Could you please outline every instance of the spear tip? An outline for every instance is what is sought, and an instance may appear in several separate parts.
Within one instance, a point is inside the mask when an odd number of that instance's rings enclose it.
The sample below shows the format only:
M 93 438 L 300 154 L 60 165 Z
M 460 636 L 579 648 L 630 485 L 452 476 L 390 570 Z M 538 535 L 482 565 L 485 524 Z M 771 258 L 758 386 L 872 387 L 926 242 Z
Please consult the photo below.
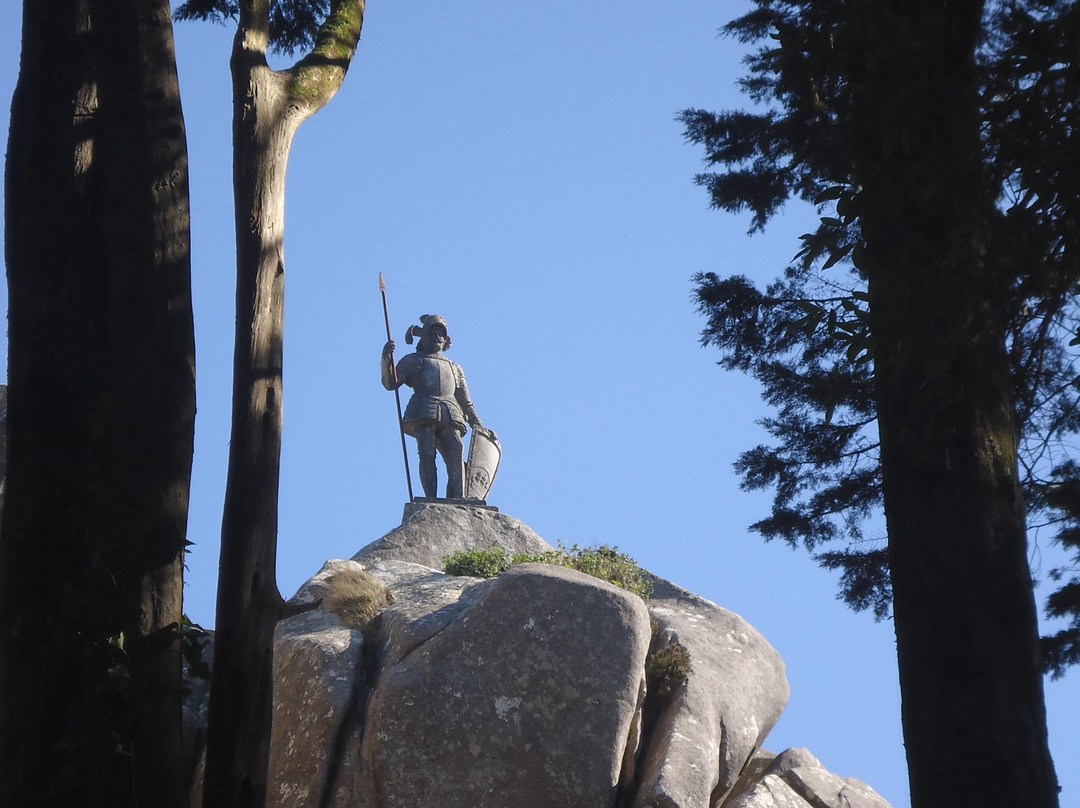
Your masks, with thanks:
M 386 289 L 382 273 L 380 271 L 379 276 L 379 287 L 381 292 L 385 293 Z

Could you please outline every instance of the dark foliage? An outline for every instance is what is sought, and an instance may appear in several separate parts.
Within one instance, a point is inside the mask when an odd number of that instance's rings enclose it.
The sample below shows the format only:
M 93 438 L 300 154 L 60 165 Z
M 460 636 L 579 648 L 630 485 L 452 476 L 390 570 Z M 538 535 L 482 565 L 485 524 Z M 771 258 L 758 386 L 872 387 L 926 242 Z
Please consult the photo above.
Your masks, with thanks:
M 647 694 L 664 705 L 669 704 L 675 694 L 686 682 L 692 670 L 690 656 L 685 647 L 676 642 L 650 651 L 645 663 L 646 689 Z
M 876 68 L 865 44 L 876 34 L 842 0 L 757 0 L 754 10 L 724 27 L 724 34 L 760 47 L 746 59 L 747 74 L 739 83 L 761 112 L 685 110 L 681 115 L 687 141 L 703 146 L 711 170 L 696 177 L 718 210 L 751 213 L 751 232 L 758 231 L 791 199 L 814 204 L 821 215 L 818 229 L 803 235 L 801 250 L 782 276 L 762 291 L 742 276 L 695 275 L 697 305 L 707 319 L 701 342 L 721 349 L 721 366 L 754 375 L 775 413 L 762 422 L 774 442 L 742 453 L 735 465 L 747 489 L 771 488 L 775 492 L 772 513 L 752 527 L 767 539 L 780 538 L 813 551 L 821 565 L 841 572 L 841 595 L 854 609 L 871 609 L 878 618 L 889 614 L 890 588 L 884 535 L 866 534 L 879 521 L 882 504 L 875 407 L 873 337 L 868 328 L 864 248 L 860 234 L 861 190 L 849 157 L 867 134 L 851 123 L 862 74 Z M 1009 348 L 1020 439 L 1018 451 L 1032 527 L 1065 525 L 1056 538 L 1080 559 L 1080 497 L 1067 502 L 1061 493 L 1078 484 L 1068 445 L 1080 429 L 1080 389 L 1074 365 L 1080 316 L 1075 297 L 1080 276 L 1080 140 L 1074 136 L 1080 115 L 1080 8 L 1063 0 L 1016 0 L 988 4 L 979 51 L 985 173 L 1000 195 L 988 249 L 1010 292 L 1000 303 L 1008 320 Z M 1048 614 L 1072 619 L 1072 628 L 1047 641 L 1049 665 L 1057 671 L 1080 658 L 1080 579 L 1074 576 L 1048 600 Z M 884 138 L 882 152 L 906 149 L 908 144 Z M 1065 580 L 1074 569 L 1052 571 L 1054 580 Z M 820 551 L 826 542 L 841 542 L 844 548 Z
M 1075 564 L 1069 567 L 1054 568 L 1050 572 L 1051 579 L 1057 582 L 1065 581 L 1048 599 L 1046 609 L 1048 616 L 1069 620 L 1069 626 L 1044 639 L 1042 648 L 1045 665 L 1055 679 L 1062 676 L 1068 666 L 1080 663 L 1080 570 Z M 1047 505 L 1061 515 L 1061 526 L 1056 538 L 1076 559 L 1080 559 L 1080 469 L 1071 463 L 1057 471 L 1064 482 L 1046 487 Z
M 313 46 L 319 26 L 329 13 L 329 0 L 272 0 L 270 7 L 270 48 L 277 53 L 290 54 Z M 222 23 L 238 16 L 239 8 L 236 0 L 186 0 L 175 9 L 174 17 L 177 21 L 200 20 Z

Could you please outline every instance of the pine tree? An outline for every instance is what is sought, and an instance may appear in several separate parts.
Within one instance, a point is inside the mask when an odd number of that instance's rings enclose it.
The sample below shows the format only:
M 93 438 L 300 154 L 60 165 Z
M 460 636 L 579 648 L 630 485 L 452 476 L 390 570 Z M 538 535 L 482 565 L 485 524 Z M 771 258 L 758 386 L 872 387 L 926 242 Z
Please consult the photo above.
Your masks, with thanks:
M 194 345 L 190 291 L 187 153 L 167 1 L 161 0 L 53 0 L 24 3 L 20 73 L 13 101 L 6 167 L 6 259 L 9 294 L 8 474 L 0 549 L 0 804 L 17 808 L 52 806 L 187 806 L 181 727 L 180 635 L 182 579 L 195 408 Z
M 761 292 L 743 277 L 697 276 L 697 299 L 709 321 L 702 340 L 721 349 L 723 366 L 755 374 L 776 414 L 764 422 L 777 444 L 750 449 L 736 463 L 746 488 L 774 487 L 773 512 L 754 526 L 765 536 L 804 545 L 826 566 L 841 569 L 843 596 L 854 606 L 894 616 L 913 805 L 1056 805 L 1056 784 L 1046 742 L 1034 601 L 1026 554 L 1026 511 L 1053 516 L 1061 486 L 1071 473 L 1062 441 L 1080 427 L 1069 343 L 1076 332 L 1076 146 L 1069 140 L 1076 118 L 1076 10 L 1067 2 L 961 3 L 761 0 L 725 30 L 746 42 L 768 42 L 750 57 L 742 87 L 764 112 L 683 112 L 688 140 L 703 145 L 716 171 L 698 177 L 720 209 L 751 212 L 758 230 L 792 197 L 818 205 L 824 216 L 784 275 Z M 889 544 L 881 546 L 863 534 L 868 520 L 884 509 Z

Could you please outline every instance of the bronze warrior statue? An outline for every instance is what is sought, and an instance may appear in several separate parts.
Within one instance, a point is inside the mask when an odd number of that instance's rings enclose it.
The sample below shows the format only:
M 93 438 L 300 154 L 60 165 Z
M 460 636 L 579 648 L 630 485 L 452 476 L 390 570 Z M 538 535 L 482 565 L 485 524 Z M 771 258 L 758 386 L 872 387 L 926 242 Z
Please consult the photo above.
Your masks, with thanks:
M 392 391 L 404 384 L 414 389 L 402 419 L 404 432 L 416 439 L 419 453 L 419 473 L 425 497 L 437 498 L 436 451 L 442 456 L 447 470 L 446 498 L 459 498 L 463 496 L 464 467 L 462 438 L 468 425 L 477 430 L 484 430 L 469 395 L 462 369 L 443 354 L 451 345 L 445 320 L 437 315 L 423 315 L 420 326 L 410 326 L 406 334 L 406 344 L 412 344 L 413 336 L 420 336 L 416 351 L 403 357 L 394 369 L 392 356 L 396 344 L 390 339 L 383 348 L 381 360 L 381 378 L 384 388 Z

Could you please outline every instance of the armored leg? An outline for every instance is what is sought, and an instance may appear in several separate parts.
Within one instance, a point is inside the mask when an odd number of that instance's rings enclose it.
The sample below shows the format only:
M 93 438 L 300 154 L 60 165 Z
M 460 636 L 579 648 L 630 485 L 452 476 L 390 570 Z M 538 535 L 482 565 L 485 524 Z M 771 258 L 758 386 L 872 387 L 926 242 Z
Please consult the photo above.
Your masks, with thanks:
M 463 460 L 463 445 L 461 437 L 456 430 L 451 428 L 442 430 L 436 436 L 437 446 L 446 466 L 447 472 L 447 498 L 459 498 L 463 496 L 464 465 Z
M 425 427 L 418 432 L 416 436 L 419 459 L 419 474 L 425 497 L 437 498 L 436 440 L 436 435 L 434 427 Z

